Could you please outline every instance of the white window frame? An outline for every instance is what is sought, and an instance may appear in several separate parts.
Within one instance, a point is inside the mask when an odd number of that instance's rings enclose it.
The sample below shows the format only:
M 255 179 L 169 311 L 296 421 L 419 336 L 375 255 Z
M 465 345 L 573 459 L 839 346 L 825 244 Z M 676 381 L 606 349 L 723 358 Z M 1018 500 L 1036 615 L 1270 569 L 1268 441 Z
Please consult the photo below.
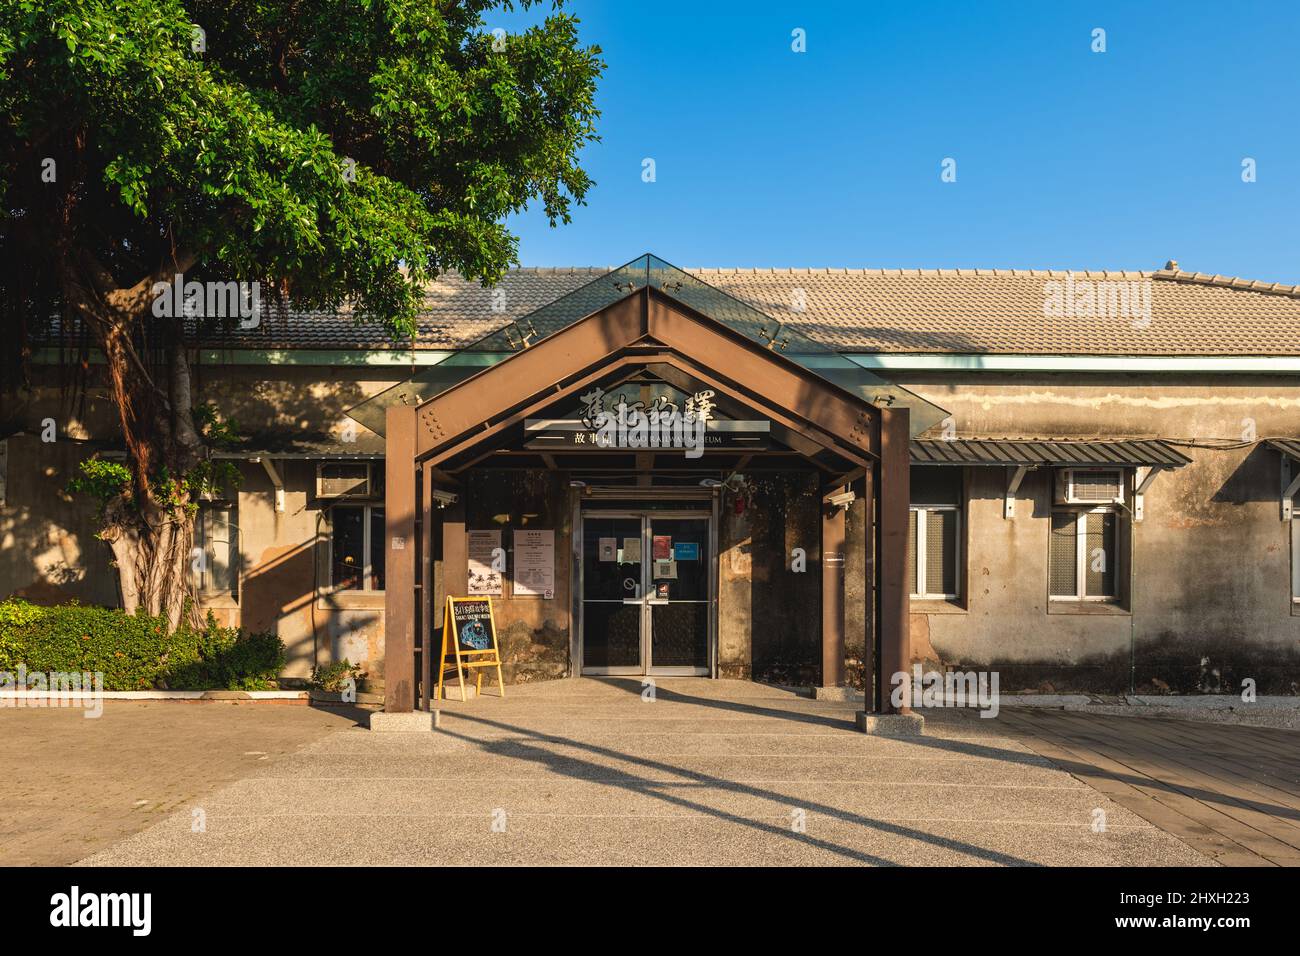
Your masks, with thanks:
M 236 522 L 236 504 L 225 499 L 200 501 L 195 518 L 196 530 L 200 540 L 203 559 L 202 568 L 197 575 L 196 590 L 199 595 L 205 597 L 233 597 L 237 591 L 239 576 L 239 563 L 242 557 L 239 541 L 239 528 Z M 211 544 L 207 530 L 207 517 L 214 511 L 225 512 L 227 528 L 231 583 L 229 588 L 213 587 L 210 583 L 211 570 L 208 563 L 212 560 Z
M 1074 603 L 1086 602 L 1116 604 L 1120 602 L 1120 574 L 1123 566 L 1120 560 L 1119 547 L 1122 517 L 1119 507 L 1112 505 L 1100 505 L 1093 507 L 1056 507 L 1052 509 L 1052 514 L 1069 513 L 1073 515 L 1076 528 L 1076 560 L 1075 591 L 1074 595 L 1048 595 L 1049 601 Z M 1087 525 L 1086 516 L 1093 513 L 1115 514 L 1115 527 L 1116 553 L 1111 558 L 1114 562 L 1116 594 L 1112 595 L 1090 595 L 1086 593 L 1086 587 L 1089 559 L 1087 544 Z
M 337 501 L 329 506 L 328 564 L 330 587 L 331 592 L 382 594 L 384 590 L 371 588 L 373 547 L 371 528 L 373 519 L 372 512 L 375 508 L 384 509 L 385 503 L 380 501 L 345 500 Z M 334 581 L 333 572 L 335 568 L 334 547 L 335 508 L 359 508 L 363 510 L 363 553 L 362 588 L 342 588 L 340 584 Z M 378 545 L 383 546 L 382 539 Z
M 959 600 L 962 581 L 962 557 L 963 549 L 962 526 L 962 507 L 956 504 L 943 504 L 939 505 L 910 505 L 909 509 L 916 517 L 916 537 L 915 576 L 910 586 L 910 598 L 920 600 Z M 926 579 L 926 516 L 928 512 L 953 511 L 956 517 L 954 566 L 957 589 L 956 593 L 930 593 L 923 590 Z
M 1290 521 L 1291 529 L 1291 576 L 1292 604 L 1300 607 L 1300 515 L 1294 515 Z

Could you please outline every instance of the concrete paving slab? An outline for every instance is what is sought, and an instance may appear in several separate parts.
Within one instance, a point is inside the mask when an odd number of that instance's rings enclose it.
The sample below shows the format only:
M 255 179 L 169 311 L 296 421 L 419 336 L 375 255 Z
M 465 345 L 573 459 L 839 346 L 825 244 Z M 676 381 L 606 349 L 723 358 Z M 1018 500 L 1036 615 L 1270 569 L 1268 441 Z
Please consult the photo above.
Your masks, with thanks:
M 896 740 L 862 735 L 851 729 L 855 707 L 743 682 L 688 680 L 660 681 L 653 704 L 641 701 L 639 682 L 580 680 L 510 689 L 510 698 L 444 704 L 441 729 L 435 733 L 378 735 L 355 729 L 341 729 L 274 760 L 85 861 L 97 865 L 427 864 L 890 865 L 1202 865 L 1211 861 L 1068 774 L 992 721 L 945 713 L 927 714 L 927 737 Z M 204 809 L 205 828 L 194 832 L 193 806 Z

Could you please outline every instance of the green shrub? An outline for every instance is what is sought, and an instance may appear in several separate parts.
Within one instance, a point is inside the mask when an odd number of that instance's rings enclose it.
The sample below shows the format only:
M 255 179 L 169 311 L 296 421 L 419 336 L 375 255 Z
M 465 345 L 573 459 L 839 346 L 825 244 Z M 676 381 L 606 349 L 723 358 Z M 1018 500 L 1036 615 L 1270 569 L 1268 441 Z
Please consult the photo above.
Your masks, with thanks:
M 17 632 L 19 628 L 29 625 L 37 620 L 45 613 L 46 609 L 17 598 L 10 598 L 0 603 L 0 671 L 16 671 L 22 645 Z
M 247 634 L 236 628 L 220 628 L 210 614 L 204 629 L 183 626 L 169 634 L 166 618 L 141 614 L 129 615 L 120 610 L 74 604 L 41 608 L 16 599 L 0 602 L 0 670 L 14 672 L 23 664 L 28 671 L 103 672 L 105 690 L 182 689 L 217 689 L 250 690 L 271 688 L 285 660 L 283 643 L 272 634 Z
M 13 671 L 23 664 L 28 671 L 103 672 L 105 689 L 122 690 L 148 689 L 156 686 L 171 661 L 191 657 L 194 647 L 183 638 L 178 642 L 169 641 L 166 621 L 160 617 L 126 614 L 119 610 L 72 604 L 30 611 L 30 607 L 7 607 L 0 627 L 3 637 L 0 642 L 0 670 Z
M 267 690 L 275 688 L 275 682 L 285 663 L 285 647 L 278 637 L 269 633 L 249 633 L 237 628 L 219 627 L 209 613 L 206 630 L 196 632 L 197 659 L 172 669 L 168 677 L 168 686 L 173 689 Z
M 313 668 L 310 684 L 315 689 L 328 692 L 342 692 L 345 688 L 349 679 L 356 680 L 361 670 L 360 665 L 353 665 L 346 658 L 323 667 L 317 666 Z

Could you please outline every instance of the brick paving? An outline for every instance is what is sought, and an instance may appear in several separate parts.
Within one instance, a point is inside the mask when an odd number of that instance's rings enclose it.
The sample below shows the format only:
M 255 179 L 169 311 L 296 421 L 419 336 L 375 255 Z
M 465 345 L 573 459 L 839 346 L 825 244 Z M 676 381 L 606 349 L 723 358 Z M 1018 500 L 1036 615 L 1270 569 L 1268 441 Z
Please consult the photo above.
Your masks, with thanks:
M 1120 805 L 1225 866 L 1300 866 L 1300 731 L 1163 718 L 1110 716 L 1023 708 L 1003 710 L 998 721 L 1019 735 L 1031 748 Z
M 284 704 L 107 700 L 101 717 L 88 720 L 78 708 L 0 708 L 0 844 L 0 866 L 67 865 L 147 828 L 219 788 L 244 777 L 338 729 L 351 726 L 364 717 L 360 712 Z

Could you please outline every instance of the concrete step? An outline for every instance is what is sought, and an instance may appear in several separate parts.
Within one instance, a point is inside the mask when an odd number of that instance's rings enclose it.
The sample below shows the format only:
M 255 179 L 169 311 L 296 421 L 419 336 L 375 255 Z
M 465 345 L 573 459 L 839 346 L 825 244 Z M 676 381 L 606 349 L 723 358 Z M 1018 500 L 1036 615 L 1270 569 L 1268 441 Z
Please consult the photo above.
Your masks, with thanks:
M 398 762 L 390 756 L 356 754 L 330 762 L 298 754 L 276 761 L 274 776 L 328 779 L 351 775 L 385 779 L 538 779 L 561 778 L 631 782 L 696 782 L 725 787 L 727 781 L 833 781 L 912 780 L 977 784 L 1001 778 L 1014 766 L 1017 781 L 1027 784 L 1059 782 L 1061 774 L 1040 757 L 1015 755 L 1015 764 L 1007 759 L 954 754 L 950 759 L 932 756 L 920 760 L 916 755 L 760 756 L 695 756 L 658 759 L 575 751 L 558 752 L 541 747 L 484 754 L 474 750 L 444 754 L 413 753 Z
M 181 814 L 84 862 L 94 865 L 129 865 L 164 858 L 174 865 L 274 866 L 284 860 L 315 865 L 573 865 L 592 864 L 678 866 L 721 865 L 1089 865 L 1193 865 L 1209 863 L 1203 856 L 1149 828 L 1114 827 L 1102 834 L 1074 821 L 1043 824 L 873 819 L 850 821 L 812 816 L 804 820 L 804 832 L 796 832 L 787 813 L 749 819 L 713 813 L 699 816 L 505 817 L 505 832 L 494 832 L 483 817 L 339 815 L 208 817 L 206 832 L 193 833 L 189 814 Z
M 436 780 L 431 781 L 335 779 L 328 786 L 340 813 L 362 817 L 388 815 L 480 818 L 486 826 L 497 809 L 521 820 L 539 815 L 607 817 L 616 816 L 688 818 L 721 813 L 745 818 L 793 821 L 796 810 L 810 817 L 862 822 L 869 818 L 1090 823 L 1099 801 L 1095 791 L 1083 784 L 1039 786 L 969 785 L 901 780 L 846 787 L 841 784 L 807 783 L 796 788 L 780 784 L 737 783 L 723 788 L 702 788 L 693 783 L 619 784 L 604 781 Z M 202 803 L 210 820 L 266 815 L 295 816 L 311 803 L 321 781 L 277 778 L 243 781 Z M 1107 813 L 1107 826 L 1148 826 L 1142 819 L 1119 808 Z

